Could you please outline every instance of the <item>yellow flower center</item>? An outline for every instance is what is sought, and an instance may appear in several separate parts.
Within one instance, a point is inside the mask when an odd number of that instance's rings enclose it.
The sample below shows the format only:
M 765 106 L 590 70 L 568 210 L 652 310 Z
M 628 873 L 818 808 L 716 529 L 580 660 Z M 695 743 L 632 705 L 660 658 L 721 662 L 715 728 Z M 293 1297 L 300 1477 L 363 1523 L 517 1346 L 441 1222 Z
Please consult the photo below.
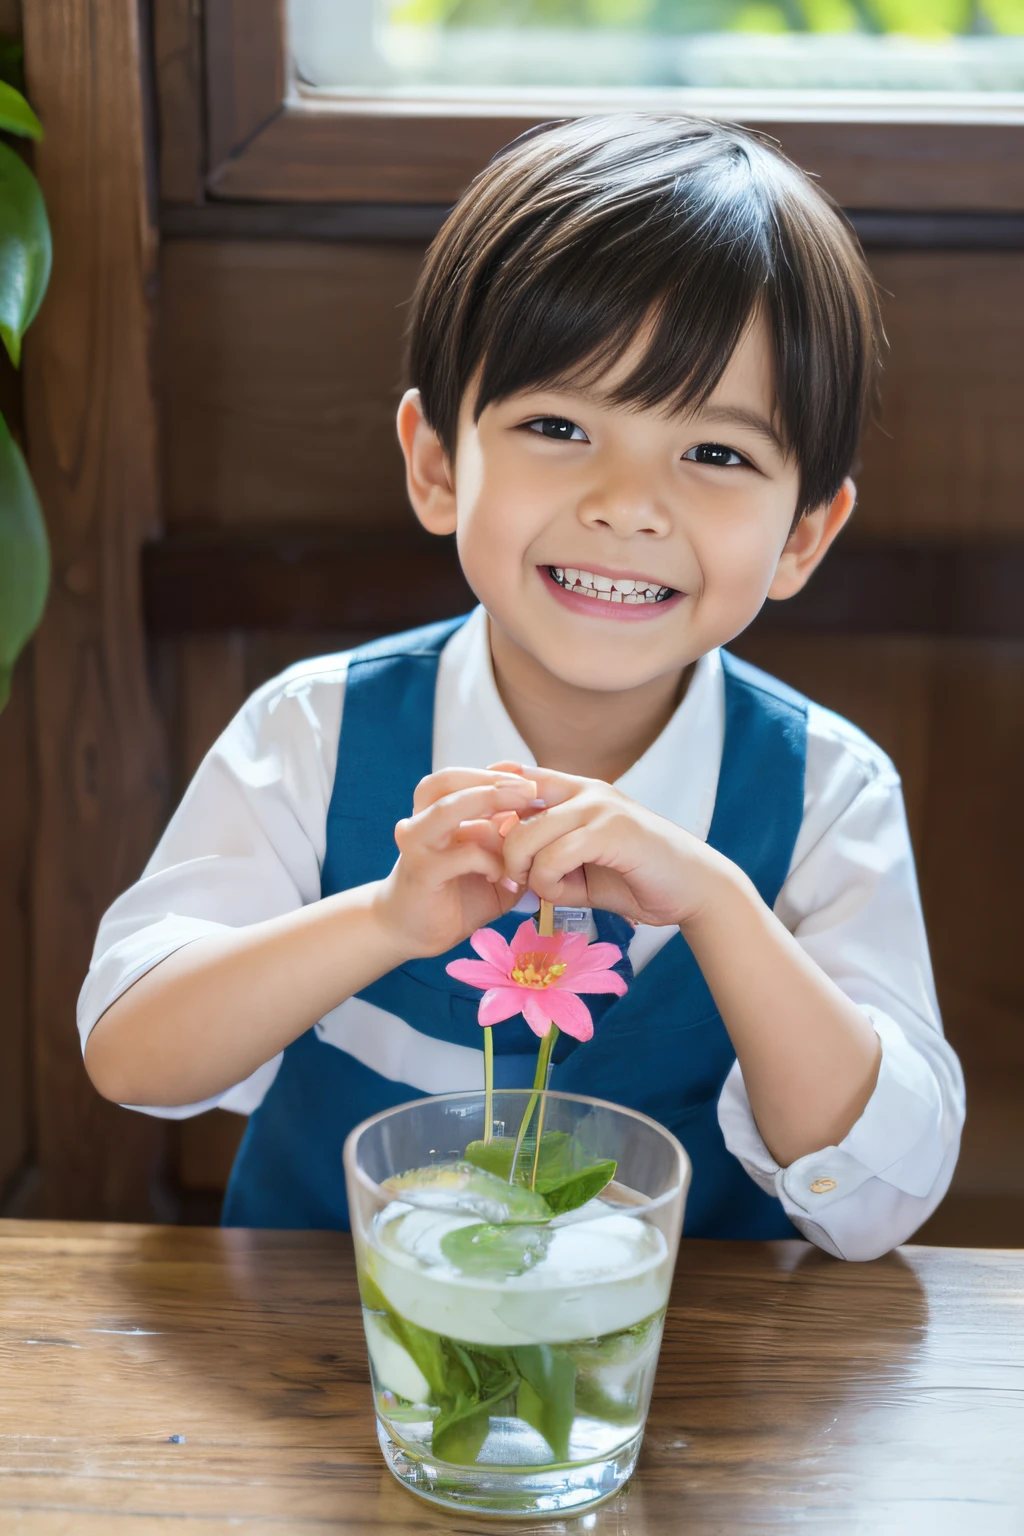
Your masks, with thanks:
M 549 986 L 567 970 L 567 964 L 554 958 L 552 952 L 524 952 L 517 955 L 517 963 L 511 974 L 511 979 L 518 985 L 541 989 Z

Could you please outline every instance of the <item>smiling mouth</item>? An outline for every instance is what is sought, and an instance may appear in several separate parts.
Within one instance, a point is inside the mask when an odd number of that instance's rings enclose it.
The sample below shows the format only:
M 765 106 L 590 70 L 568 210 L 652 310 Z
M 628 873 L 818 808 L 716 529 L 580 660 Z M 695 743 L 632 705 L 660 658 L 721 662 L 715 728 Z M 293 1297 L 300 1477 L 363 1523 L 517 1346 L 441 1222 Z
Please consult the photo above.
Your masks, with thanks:
M 609 577 L 574 568 L 563 568 L 548 566 L 547 570 L 553 581 L 567 591 L 598 601 L 607 601 L 632 605 L 651 605 L 662 602 L 675 595 L 676 589 L 656 584 L 643 579 Z

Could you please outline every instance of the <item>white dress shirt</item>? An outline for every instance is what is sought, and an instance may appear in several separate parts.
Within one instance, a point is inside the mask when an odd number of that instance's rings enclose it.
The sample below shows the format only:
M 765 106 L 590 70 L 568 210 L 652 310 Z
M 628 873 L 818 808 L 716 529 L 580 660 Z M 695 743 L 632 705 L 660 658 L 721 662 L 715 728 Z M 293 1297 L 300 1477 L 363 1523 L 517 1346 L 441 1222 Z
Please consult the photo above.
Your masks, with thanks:
M 774 912 L 812 958 L 863 1011 L 882 1041 L 878 1083 L 863 1114 L 840 1145 L 823 1148 L 782 1169 L 773 1159 L 757 1130 L 737 1061 L 719 1099 L 718 1114 L 726 1144 L 758 1186 L 777 1197 L 800 1232 L 836 1256 L 867 1260 L 906 1240 L 939 1203 L 952 1178 L 964 1114 L 963 1080 L 956 1057 L 942 1035 L 898 774 L 880 749 L 848 722 L 812 703 L 809 712 L 803 822 Z M 97 1019 L 134 981 L 176 949 L 205 935 L 271 918 L 317 900 L 343 712 L 347 654 L 302 662 L 258 689 L 207 754 L 139 881 L 115 901 L 101 922 L 91 966 L 79 999 L 78 1020 L 83 1046 Z M 632 799 L 706 840 L 711 823 L 725 737 L 724 673 L 717 650 L 699 660 L 686 695 L 659 737 L 616 783 Z M 433 767 L 480 767 L 504 759 L 535 763 L 498 696 L 492 670 L 485 613 L 479 608 L 446 645 L 439 660 L 433 731 Z M 478 1088 L 483 1081 L 482 1050 L 438 1041 L 363 999 L 351 997 L 316 1025 L 320 1038 L 387 1077 L 428 1093 Z M 145 1111 L 179 1119 L 218 1106 L 247 1114 L 261 1102 L 281 1063 L 279 1055 L 235 1088 L 203 1103 Z M 639 926 L 629 948 L 636 973 L 678 929 Z

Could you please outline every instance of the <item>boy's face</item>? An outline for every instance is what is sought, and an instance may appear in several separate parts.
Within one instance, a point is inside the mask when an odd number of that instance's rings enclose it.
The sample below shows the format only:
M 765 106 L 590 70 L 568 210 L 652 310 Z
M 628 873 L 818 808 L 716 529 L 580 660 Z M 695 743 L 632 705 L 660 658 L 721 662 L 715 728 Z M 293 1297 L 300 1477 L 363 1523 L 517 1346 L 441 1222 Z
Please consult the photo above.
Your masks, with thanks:
M 636 364 L 638 347 L 625 356 L 596 392 L 543 386 L 487 406 L 474 423 L 472 390 L 462 402 L 454 466 L 445 459 L 425 423 L 399 420 L 414 505 L 428 529 L 456 533 L 461 563 L 473 591 L 508 638 L 564 683 L 591 690 L 624 691 L 674 672 L 746 628 L 769 595 L 786 596 L 803 584 L 810 540 L 814 567 L 832 535 L 825 525 L 830 508 L 803 520 L 791 534 L 799 487 L 798 465 L 783 450 L 773 430 L 774 388 L 766 325 L 755 320 L 740 341 L 716 390 L 703 408 L 686 416 L 610 405 L 607 397 Z M 417 476 L 417 453 L 429 487 Z

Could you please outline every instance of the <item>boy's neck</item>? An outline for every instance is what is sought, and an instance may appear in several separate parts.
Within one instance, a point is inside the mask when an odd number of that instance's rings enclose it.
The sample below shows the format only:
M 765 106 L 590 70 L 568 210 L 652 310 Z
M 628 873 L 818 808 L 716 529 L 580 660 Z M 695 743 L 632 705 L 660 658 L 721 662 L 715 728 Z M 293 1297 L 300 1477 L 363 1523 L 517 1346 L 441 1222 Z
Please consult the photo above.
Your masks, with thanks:
M 660 735 L 684 695 L 692 672 L 692 665 L 653 680 L 638 688 L 615 693 L 578 688 L 558 680 L 489 618 L 489 640 L 496 684 L 504 707 L 540 766 L 562 772 L 615 783 Z

